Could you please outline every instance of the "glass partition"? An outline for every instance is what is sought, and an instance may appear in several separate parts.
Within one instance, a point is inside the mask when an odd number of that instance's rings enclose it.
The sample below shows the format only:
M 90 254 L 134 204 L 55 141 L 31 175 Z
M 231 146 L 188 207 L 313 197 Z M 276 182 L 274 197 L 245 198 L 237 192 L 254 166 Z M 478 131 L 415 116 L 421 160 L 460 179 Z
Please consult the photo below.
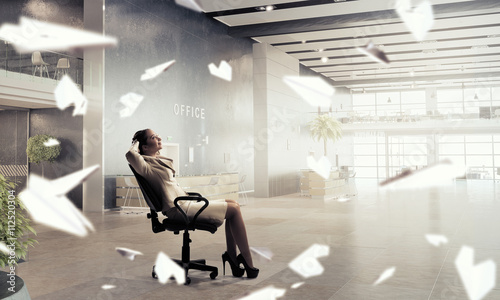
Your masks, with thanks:
M 59 80 L 65 74 L 69 75 L 76 84 L 82 86 L 83 80 L 83 59 L 79 57 L 66 53 L 62 53 L 49 51 L 42 51 L 26 54 L 20 54 L 14 49 L 13 45 L 6 41 L 0 39 L 0 76 L 35 82 L 48 83 L 54 83 L 55 80 Z

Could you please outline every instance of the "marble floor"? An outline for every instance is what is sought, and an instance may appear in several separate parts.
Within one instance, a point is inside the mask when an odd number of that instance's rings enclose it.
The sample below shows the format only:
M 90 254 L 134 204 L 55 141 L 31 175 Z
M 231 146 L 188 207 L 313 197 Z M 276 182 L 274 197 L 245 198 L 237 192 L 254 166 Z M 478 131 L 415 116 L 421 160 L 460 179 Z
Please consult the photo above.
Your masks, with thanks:
M 154 234 L 144 211 L 137 214 L 114 211 L 86 214 L 97 230 L 85 238 L 78 238 L 37 224 L 39 245 L 30 250 L 27 261 L 17 266 L 16 273 L 24 279 L 33 300 L 77 299 L 237 299 L 270 285 L 287 291 L 281 299 L 469 299 L 454 263 L 461 248 L 466 245 L 475 249 L 475 263 L 490 259 L 499 264 L 500 258 L 500 183 L 489 181 L 459 181 L 452 186 L 405 192 L 381 191 L 373 181 L 357 179 L 358 195 L 345 202 L 313 199 L 296 194 L 272 198 L 250 198 L 242 209 L 251 246 L 269 248 L 274 254 L 271 261 L 261 261 L 255 258 L 255 264 L 261 271 L 257 279 L 235 278 L 230 275 L 222 276 L 221 255 L 225 248 L 224 229 L 213 234 L 197 231 L 191 234 L 191 258 L 206 258 L 208 263 L 219 267 L 219 275 L 214 281 L 204 272 L 190 271 L 191 285 L 183 286 L 171 281 L 164 285 L 151 277 L 151 268 L 160 250 L 172 257 L 180 257 L 182 237 L 169 232 Z M 325 271 L 320 275 L 305 279 L 288 267 L 288 263 L 313 244 L 329 245 L 329 255 L 318 259 Z M 115 247 L 130 248 L 144 253 L 132 262 L 115 252 Z M 437 247 L 427 242 L 425 235 L 431 233 L 447 236 L 448 243 Z M 495 286 L 483 299 L 500 299 L 500 288 L 498 275 Z M 385 270 L 395 266 L 394 275 L 377 285 L 373 284 Z M 103 284 L 115 285 L 115 289 L 101 290 Z M 297 282 L 305 282 L 299 288 L 291 288 Z

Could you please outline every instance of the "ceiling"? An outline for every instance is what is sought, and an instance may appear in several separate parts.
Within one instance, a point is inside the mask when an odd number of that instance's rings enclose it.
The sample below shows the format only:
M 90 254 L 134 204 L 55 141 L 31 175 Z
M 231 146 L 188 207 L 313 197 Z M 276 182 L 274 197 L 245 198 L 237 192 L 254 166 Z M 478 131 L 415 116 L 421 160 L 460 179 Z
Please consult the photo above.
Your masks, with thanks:
M 500 0 L 431 0 L 434 17 L 433 26 L 422 41 L 417 41 L 396 12 L 394 8 L 396 1 L 366 0 L 294 0 L 197 0 L 205 13 L 228 26 L 228 34 L 234 37 L 247 37 L 259 42 L 268 43 L 298 59 L 301 64 L 329 79 L 334 86 L 345 87 L 357 92 L 380 90 L 401 90 L 415 88 L 464 86 L 469 87 L 500 86 Z M 371 41 L 378 49 L 383 50 L 391 63 L 385 64 L 376 62 L 357 50 Z M 275 9 L 260 11 L 258 7 L 272 5 Z M 420 0 L 412 0 L 412 5 L 420 4 Z M 329 58 L 326 62 L 321 61 L 323 57 Z

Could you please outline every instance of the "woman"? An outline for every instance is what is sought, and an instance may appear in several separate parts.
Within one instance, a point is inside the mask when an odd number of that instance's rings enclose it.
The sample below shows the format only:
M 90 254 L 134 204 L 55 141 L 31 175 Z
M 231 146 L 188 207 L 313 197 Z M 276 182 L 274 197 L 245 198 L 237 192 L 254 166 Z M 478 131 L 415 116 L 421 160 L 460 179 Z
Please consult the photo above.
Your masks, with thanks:
M 181 214 L 174 205 L 175 198 L 188 195 L 179 185 L 174 178 L 175 173 L 171 159 L 159 155 L 159 150 L 162 149 L 161 137 L 150 129 L 144 129 L 136 132 L 132 140 L 132 146 L 125 156 L 136 172 L 150 182 L 152 187 L 157 195 L 161 196 L 163 208 L 162 211 L 168 218 L 182 219 Z M 248 279 L 258 277 L 259 269 L 254 267 L 248 243 L 246 231 L 239 205 L 235 200 L 210 200 L 208 207 L 199 215 L 197 220 L 201 220 L 212 223 L 219 226 L 226 220 L 225 226 L 227 250 L 222 256 L 224 273 L 225 271 L 225 261 L 229 262 L 234 277 L 241 277 L 246 270 Z M 203 205 L 203 202 L 184 201 L 180 205 L 191 219 Z M 241 253 L 236 257 L 236 245 Z M 244 264 L 245 270 L 239 267 L 240 263 Z

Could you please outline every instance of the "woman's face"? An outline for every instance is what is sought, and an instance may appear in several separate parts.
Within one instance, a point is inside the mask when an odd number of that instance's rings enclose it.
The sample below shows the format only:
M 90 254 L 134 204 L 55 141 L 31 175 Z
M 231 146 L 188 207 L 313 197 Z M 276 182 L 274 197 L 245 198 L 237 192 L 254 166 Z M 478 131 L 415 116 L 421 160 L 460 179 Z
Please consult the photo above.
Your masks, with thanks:
M 143 149 L 146 154 L 154 154 L 161 149 L 162 149 L 162 145 L 161 141 L 162 141 L 161 137 L 152 130 L 148 129 L 146 132 L 147 138 L 147 145 L 143 146 Z

